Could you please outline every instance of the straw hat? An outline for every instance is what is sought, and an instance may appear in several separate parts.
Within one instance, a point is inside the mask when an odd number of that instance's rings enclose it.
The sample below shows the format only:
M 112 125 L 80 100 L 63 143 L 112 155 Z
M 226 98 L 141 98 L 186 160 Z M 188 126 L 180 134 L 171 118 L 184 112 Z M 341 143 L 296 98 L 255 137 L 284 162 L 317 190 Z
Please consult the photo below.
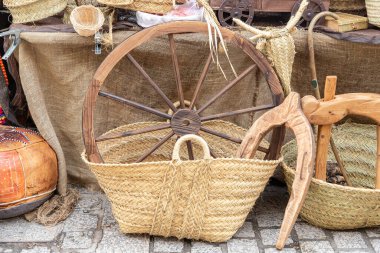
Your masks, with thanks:
M 75 30 L 79 35 L 84 36 L 92 36 L 102 27 L 105 20 L 103 13 L 100 9 L 91 5 L 84 5 L 77 7 L 72 11 L 70 16 L 70 20 Z
M 54 15 L 64 10 L 67 4 L 67 0 L 4 0 L 4 4 L 10 11 L 12 15 L 13 19 L 13 23 L 24 23 L 37 21 Z

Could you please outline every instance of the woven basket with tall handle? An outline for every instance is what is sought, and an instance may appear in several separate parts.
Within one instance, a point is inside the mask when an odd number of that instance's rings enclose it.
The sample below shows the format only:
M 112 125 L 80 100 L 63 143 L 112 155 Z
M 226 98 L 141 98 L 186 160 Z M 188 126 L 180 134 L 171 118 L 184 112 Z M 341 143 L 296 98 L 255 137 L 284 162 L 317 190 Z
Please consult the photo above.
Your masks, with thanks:
M 243 159 L 233 158 L 238 146 L 227 141 L 223 141 L 209 134 L 202 134 L 214 151 L 227 158 L 212 159 L 208 145 L 203 138 L 195 135 L 186 135 L 182 137 L 174 144 L 174 140 L 168 142 L 145 162 L 141 163 L 132 163 L 148 148 L 166 134 L 167 129 L 154 132 L 137 136 L 127 137 L 121 141 L 111 140 L 107 143 L 103 142 L 98 146 L 106 163 L 92 163 L 83 155 L 84 160 L 96 176 L 101 186 L 111 202 L 114 215 L 123 233 L 147 233 L 152 235 L 169 236 L 180 238 L 199 239 L 214 242 L 222 242 L 231 238 L 242 225 L 251 209 L 280 161 L 268 161 L 252 159 Z M 244 136 L 245 130 L 232 124 L 221 121 L 208 122 L 208 127 L 215 130 L 225 129 L 229 132 Z M 202 160 L 183 161 L 180 155 L 180 147 L 190 139 L 193 143 L 195 159 L 203 156 Z M 133 125 L 128 125 L 115 129 L 112 133 L 129 131 L 142 125 L 148 126 L 156 123 L 138 123 Z M 173 155 L 170 153 L 174 145 Z M 199 148 L 203 148 L 203 155 Z M 186 153 L 184 148 L 181 153 Z

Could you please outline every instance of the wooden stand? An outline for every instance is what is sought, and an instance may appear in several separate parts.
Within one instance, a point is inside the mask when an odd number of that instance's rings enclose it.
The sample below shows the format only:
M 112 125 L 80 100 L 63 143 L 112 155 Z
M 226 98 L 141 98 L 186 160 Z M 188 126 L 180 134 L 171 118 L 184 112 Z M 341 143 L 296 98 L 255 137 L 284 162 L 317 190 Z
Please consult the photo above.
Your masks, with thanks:
M 276 246 L 279 250 L 283 248 L 296 220 L 305 200 L 308 189 L 312 178 L 315 158 L 315 144 L 313 132 L 308 120 L 304 115 L 301 108 L 300 98 L 299 94 L 292 92 L 281 105 L 266 113 L 255 122 L 248 132 L 242 143 L 238 153 L 238 157 L 249 159 L 253 157 L 259 147 L 260 142 L 271 129 L 285 124 L 289 128 L 293 131 L 296 137 L 298 149 L 296 175 L 294 180 L 290 199 L 286 209 L 284 219 L 281 228 L 279 237 Z

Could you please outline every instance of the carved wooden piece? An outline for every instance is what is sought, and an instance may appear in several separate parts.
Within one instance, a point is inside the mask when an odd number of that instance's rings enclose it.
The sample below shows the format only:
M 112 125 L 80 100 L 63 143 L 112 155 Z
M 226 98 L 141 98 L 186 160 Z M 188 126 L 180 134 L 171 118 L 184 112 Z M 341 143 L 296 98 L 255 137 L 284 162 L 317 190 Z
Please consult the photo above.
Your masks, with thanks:
M 242 143 L 238 152 L 238 157 L 249 159 L 253 157 L 257 150 L 261 141 L 268 132 L 272 129 L 283 124 L 292 129 L 296 137 L 298 151 L 296 172 L 290 199 L 286 209 L 284 219 L 281 227 L 280 234 L 276 246 L 278 249 L 282 249 L 292 229 L 305 200 L 308 189 L 312 178 L 315 158 L 315 145 L 313 132 L 308 120 L 304 115 L 301 108 L 300 98 L 299 94 L 292 92 L 281 105 L 263 114 L 253 125 L 248 132 Z
M 83 123 L 82 128 L 87 157 L 92 162 L 100 163 L 104 161 L 99 153 L 94 136 L 94 130 L 93 125 L 95 105 L 98 94 L 116 101 L 159 116 L 168 119 L 172 120 L 173 116 L 133 101 L 110 94 L 106 92 L 100 91 L 101 86 L 111 71 L 122 58 L 126 56 L 135 48 L 155 38 L 165 35 L 169 35 L 169 39 L 170 49 L 172 53 L 173 66 L 178 90 L 179 101 L 182 101 L 183 94 L 179 71 L 178 60 L 175 51 L 175 46 L 173 34 L 182 33 L 201 33 L 208 34 L 208 27 L 206 23 L 189 21 L 191 22 L 175 22 L 163 24 L 146 29 L 133 35 L 123 42 L 110 53 L 98 68 L 88 89 L 86 95 L 83 108 Z M 255 65 L 253 65 L 240 76 L 239 80 L 236 79 L 227 86 L 232 87 L 246 75 L 256 67 L 264 74 L 270 89 L 273 96 L 273 104 L 270 106 L 275 106 L 281 103 L 284 97 L 281 85 L 274 71 L 263 55 L 257 51 L 254 45 L 239 35 L 225 28 L 220 28 L 223 38 L 238 47 L 253 60 Z M 280 151 L 280 144 L 284 137 L 284 128 L 274 129 L 273 136 L 267 157 L 270 159 L 276 159 Z M 171 107 L 169 102 L 163 94 L 160 94 L 160 90 L 155 82 L 140 68 L 141 66 L 130 56 L 129 58 L 132 62 L 169 106 Z M 255 111 L 257 108 L 248 108 L 216 116 L 227 116 Z M 199 80 L 197 86 L 199 90 L 203 82 L 210 64 L 210 60 L 208 60 Z M 225 89 L 212 98 L 214 102 L 220 96 L 229 90 Z M 174 121 L 175 124 L 171 125 L 171 129 L 175 125 L 177 133 L 180 133 L 177 122 Z M 195 102 L 198 95 L 193 96 Z M 188 144 L 190 154 L 191 144 Z M 139 134 L 138 130 L 137 133 L 127 133 L 130 134 Z M 195 106 L 192 110 L 196 113 Z
M 376 189 L 380 189 L 380 137 L 380 94 L 366 93 L 348 93 L 350 94 L 337 95 L 334 100 L 328 101 L 321 101 L 311 96 L 307 96 L 302 99 L 302 106 L 306 117 L 309 119 L 310 123 L 318 125 L 327 125 L 336 123 L 349 115 L 363 116 L 374 120 L 378 126 L 377 135 L 377 140 L 378 144 L 377 151 L 377 157 L 376 170 L 377 174 L 376 179 Z
M 317 147 L 316 162 L 315 166 L 316 170 L 315 175 L 316 178 L 321 180 L 326 181 L 327 173 L 327 165 L 326 163 L 328 155 L 328 149 L 330 141 L 331 136 L 332 124 L 327 125 L 322 125 L 318 126 Z M 333 99 L 335 95 L 336 91 L 337 77 L 335 76 L 327 76 L 325 84 L 325 93 L 324 91 L 325 96 L 324 101 L 329 101 Z

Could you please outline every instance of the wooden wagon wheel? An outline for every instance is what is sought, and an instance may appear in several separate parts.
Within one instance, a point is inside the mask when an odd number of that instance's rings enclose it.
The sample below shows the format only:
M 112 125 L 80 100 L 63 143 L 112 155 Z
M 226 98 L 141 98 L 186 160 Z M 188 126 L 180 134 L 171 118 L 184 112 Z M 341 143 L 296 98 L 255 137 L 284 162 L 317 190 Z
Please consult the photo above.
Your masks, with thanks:
M 222 26 L 232 26 L 233 24 L 233 18 L 237 18 L 250 25 L 252 23 L 254 15 L 254 9 L 253 0 L 224 0 L 221 5 L 218 11 L 218 19 Z
M 319 13 L 327 10 L 322 0 L 310 0 L 308 5 L 297 25 L 298 26 L 308 27 L 313 18 Z M 302 1 L 303 0 L 298 0 L 293 7 L 291 14 L 293 16 L 296 14 L 299 8 Z M 320 24 L 324 20 L 320 20 L 317 24 Z
M 241 143 L 241 140 L 202 126 L 202 122 L 269 109 L 281 103 L 284 98 L 283 91 L 278 78 L 270 65 L 263 55 L 255 49 L 254 45 L 239 35 L 225 28 L 220 28 L 223 38 L 239 48 L 253 60 L 253 64 L 249 66 L 233 80 L 202 105 L 198 104 L 195 108 L 201 89 L 212 61 L 212 54 L 209 55 L 198 82 L 189 107 L 186 108 L 175 45 L 174 34 L 189 33 L 208 33 L 207 23 L 191 22 L 178 22 L 168 23 L 149 28 L 135 34 L 123 42 L 108 55 L 97 70 L 87 90 L 83 108 L 83 135 L 87 158 L 92 162 L 99 163 L 103 162 L 97 146 L 97 142 L 166 129 L 172 130 L 141 157 L 136 162 L 141 162 L 172 137 L 188 134 L 196 134 L 200 131 L 205 132 L 236 143 Z M 151 127 L 130 131 L 117 135 L 108 135 L 101 138 L 95 139 L 93 123 L 96 100 L 98 95 L 158 116 L 170 121 Z M 99 90 L 113 68 L 125 55 L 130 61 L 145 78 L 173 112 L 173 116 L 169 114 L 128 99 Z M 130 53 L 135 48 L 155 38 L 167 35 L 170 47 L 180 108 L 176 108 L 172 102 Z M 273 97 L 271 104 L 264 105 L 211 115 L 203 115 L 203 111 L 207 108 L 254 70 L 257 66 L 265 76 Z M 277 159 L 284 136 L 284 128 L 277 128 L 273 133 L 270 149 L 260 149 L 268 154 L 265 156 L 269 159 Z M 189 141 L 188 146 L 188 152 L 191 160 L 192 152 L 192 147 Z

